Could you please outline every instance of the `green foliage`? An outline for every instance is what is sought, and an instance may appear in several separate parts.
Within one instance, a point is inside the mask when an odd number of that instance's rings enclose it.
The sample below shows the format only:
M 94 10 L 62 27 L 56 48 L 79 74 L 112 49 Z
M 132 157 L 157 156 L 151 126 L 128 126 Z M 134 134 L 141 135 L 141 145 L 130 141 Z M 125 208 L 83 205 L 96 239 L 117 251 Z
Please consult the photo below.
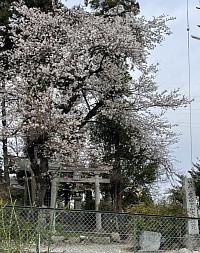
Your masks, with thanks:
M 50 246 L 51 238 L 56 232 L 61 227 L 58 221 L 55 226 L 53 220 L 54 217 L 59 219 L 59 217 L 55 217 L 55 210 L 50 211 L 45 209 L 25 208 L 19 208 L 15 206 L 15 202 L 11 206 L 5 206 L 0 209 L 0 235 L 1 241 L 0 248 L 0 252 L 13 253 L 24 253 L 33 252 L 35 247 L 39 247 L 39 237 L 41 242 L 48 241 L 48 248 L 47 252 L 50 252 Z
M 97 13 L 102 14 L 106 13 L 110 9 L 118 5 L 123 5 L 125 11 L 131 11 L 138 15 L 139 11 L 139 4 L 134 0 L 85 0 L 85 5 L 87 6 L 89 5 L 92 9 L 96 11 Z
M 106 200 L 101 200 L 99 206 L 99 211 L 113 211 L 113 206 L 111 202 Z M 95 210 L 95 200 L 93 199 L 87 199 L 83 205 L 82 204 L 82 209 L 85 210 Z
M 34 230 L 31 229 L 33 225 L 29 220 L 25 220 L 20 214 L 21 213 L 16 211 L 14 206 L 11 208 L 7 208 L 5 207 L 0 209 L 0 237 L 1 239 L 0 252 L 3 252 L 6 248 L 6 252 L 10 253 L 14 253 L 29 252 L 30 248 L 33 244 L 35 239 L 35 234 Z M 34 225 L 37 226 L 37 224 Z
M 183 189 L 182 184 L 184 177 L 183 175 L 179 174 L 176 173 L 175 176 L 176 176 L 176 180 L 178 184 L 169 189 L 168 192 L 169 194 L 167 198 L 168 202 L 173 205 L 183 205 Z
M 5 0 L 1 0 L 0 5 L 0 25 L 7 25 L 9 20 L 8 21 L 10 14 L 10 10 L 9 12 L 10 5 L 12 1 Z
M 93 199 L 87 199 L 85 203 L 83 204 L 82 208 L 85 210 L 95 210 L 95 200 Z
M 11 12 L 10 9 L 11 3 L 15 0 L 2 0 L 0 3 L 0 25 L 1 25 L 6 27 L 5 31 L 0 32 L 0 36 L 3 36 L 5 43 L 3 50 L 8 49 L 8 50 L 12 49 L 13 44 L 9 36 L 9 17 L 11 16 Z M 0 49 L 1 51 L 1 47 Z M 7 67 L 7 64 L 6 65 Z
M 138 204 L 140 202 L 149 203 L 153 202 L 151 194 L 148 188 L 146 187 L 145 187 L 141 189 L 134 189 L 134 187 L 132 187 L 127 189 L 126 189 L 123 194 L 123 196 L 122 203 L 124 208 L 126 208 L 132 204 Z
M 133 205 L 129 206 L 127 209 L 128 212 L 142 214 L 160 215 L 165 216 L 185 216 L 187 215 L 187 211 L 184 209 L 182 205 L 178 204 L 168 204 L 164 202 L 162 203 L 157 204 L 153 203 L 154 202 L 148 203 L 140 202 L 140 203 Z
M 170 203 L 175 204 L 183 204 L 183 190 L 181 186 L 175 186 L 175 187 L 169 190 L 169 194 L 170 194 L 168 198 L 170 202 Z
M 99 206 L 99 210 L 102 211 L 113 211 L 113 206 L 111 202 L 110 201 L 102 200 L 101 201 Z
M 52 1 L 53 0 L 25 0 L 25 4 L 30 8 L 39 8 L 44 12 L 48 12 L 53 10 Z M 55 2 L 57 2 L 56 0 Z
M 137 215 L 132 218 L 129 224 L 130 229 L 132 229 L 138 239 L 141 231 L 149 231 L 158 232 L 162 234 L 162 242 L 161 249 L 167 247 L 171 247 L 171 243 L 177 243 L 180 245 L 181 242 L 179 242 L 180 238 L 186 233 L 186 224 L 185 219 L 180 217 L 186 216 L 186 210 L 180 205 L 173 205 L 165 203 L 156 204 L 152 203 L 144 203 L 142 202 L 136 205 L 131 205 L 126 211 L 136 214 L 136 213 L 145 214 L 143 215 Z
M 194 165 L 194 169 L 193 167 L 190 171 L 188 171 L 191 176 L 193 179 L 195 183 L 196 193 L 196 195 L 200 197 L 200 161 L 198 158 L 199 163 L 198 161 L 196 164 L 192 164 Z
M 4 206 L 6 204 L 10 203 L 10 197 L 8 192 L 4 190 L 0 192 L 0 206 Z
M 138 128 L 133 127 L 131 123 L 123 119 L 118 116 L 113 116 L 111 119 L 105 116 L 98 116 L 97 123 L 92 126 L 91 131 L 92 134 L 91 139 L 96 142 L 103 144 L 104 154 L 104 162 L 111 162 L 115 160 L 120 161 L 120 165 L 123 170 L 126 171 L 128 177 L 132 179 L 137 186 L 136 187 L 143 185 L 152 183 L 156 178 L 158 166 L 158 162 L 152 157 L 147 155 L 147 150 L 139 144 L 143 142 L 142 134 Z
M 111 119 L 105 116 L 99 116 L 95 124 L 91 126 L 91 140 L 98 145 L 99 143 L 103 149 L 103 160 L 113 166 L 113 169 L 111 173 L 111 191 L 116 201 L 116 198 L 122 198 L 123 207 L 126 207 L 132 203 L 136 203 L 140 200 L 137 196 L 138 189 L 142 189 L 142 196 L 150 198 L 147 185 L 155 181 L 157 174 L 159 163 L 155 158 L 148 154 L 146 147 L 140 144 L 144 141 L 140 130 L 132 126 L 131 122 L 114 115 Z

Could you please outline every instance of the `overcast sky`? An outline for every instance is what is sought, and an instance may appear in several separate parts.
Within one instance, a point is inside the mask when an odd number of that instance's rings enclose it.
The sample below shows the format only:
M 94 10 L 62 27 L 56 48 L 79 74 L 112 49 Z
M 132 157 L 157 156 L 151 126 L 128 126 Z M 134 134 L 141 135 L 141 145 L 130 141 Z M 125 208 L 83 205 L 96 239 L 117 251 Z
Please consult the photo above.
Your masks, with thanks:
M 140 0 L 141 14 L 147 17 L 156 16 L 164 13 L 177 18 L 175 20 L 168 23 L 173 33 L 171 36 L 167 37 L 163 45 L 156 48 L 152 54 L 151 58 L 153 62 L 158 62 L 160 65 L 159 69 L 160 69 L 156 79 L 160 88 L 171 90 L 180 86 L 182 94 L 189 95 L 189 79 L 188 56 L 188 49 L 187 14 L 187 1 L 173 1 L 155 0 L 148 1 Z M 170 122 L 176 123 L 180 125 L 176 129 L 177 132 L 182 134 L 179 142 L 174 151 L 174 155 L 179 162 L 175 163 L 177 170 L 186 174 L 192 167 L 192 162 L 197 162 L 197 157 L 200 157 L 200 152 L 199 148 L 200 140 L 200 105 L 200 70 L 199 72 L 200 60 L 199 54 L 200 50 L 200 41 L 192 39 L 190 35 L 196 35 L 200 37 L 200 28 L 198 28 L 196 24 L 200 24 L 200 11 L 195 7 L 200 6 L 199 1 L 195 0 L 190 1 L 188 10 L 189 16 L 189 25 L 190 29 L 189 33 L 190 37 L 189 41 L 190 47 L 190 86 L 191 98 L 195 99 L 191 106 L 191 130 L 192 136 L 190 133 L 190 108 L 180 109 L 174 112 L 169 112 L 167 116 Z
M 157 75 L 156 80 L 161 90 L 164 89 L 172 90 L 180 87 L 181 93 L 187 96 L 189 95 L 189 78 L 188 55 L 188 43 L 187 39 L 188 35 L 187 28 L 187 0 L 165 1 L 167 0 L 153 0 L 149 1 L 145 0 L 140 0 L 140 14 L 145 16 L 146 18 L 150 18 L 153 16 L 158 16 L 162 14 L 177 18 L 173 21 L 169 21 L 168 24 L 173 34 L 167 37 L 161 46 L 159 46 L 152 52 L 150 60 L 153 63 L 159 63 L 159 72 Z M 192 162 L 197 163 L 197 157 L 200 157 L 200 114 L 200 69 L 200 41 L 191 38 L 191 35 L 195 35 L 200 37 L 200 30 L 197 26 L 200 22 L 200 11 L 196 7 L 200 7 L 200 4 L 198 0 L 190 0 L 188 12 L 189 16 L 190 38 L 189 42 L 190 46 L 190 94 L 194 101 L 191 106 L 191 115 L 190 112 L 190 107 L 179 109 L 175 112 L 171 111 L 167 114 L 168 120 L 172 123 L 176 123 L 180 125 L 173 130 L 181 134 L 179 143 L 174 148 L 174 155 L 177 160 L 178 161 L 173 163 L 176 170 L 181 173 L 187 174 L 187 171 L 192 168 Z M 82 4 L 84 0 L 68 0 L 65 4 L 69 7 L 75 5 Z M 192 127 L 190 132 L 190 122 Z

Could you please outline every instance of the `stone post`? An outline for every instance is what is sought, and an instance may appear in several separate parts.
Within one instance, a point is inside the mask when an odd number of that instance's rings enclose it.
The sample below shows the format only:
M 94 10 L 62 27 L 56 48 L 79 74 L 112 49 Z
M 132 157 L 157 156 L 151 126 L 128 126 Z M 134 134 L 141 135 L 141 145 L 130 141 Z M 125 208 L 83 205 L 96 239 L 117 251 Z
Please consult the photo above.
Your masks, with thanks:
M 56 176 L 54 176 L 53 180 L 52 178 L 51 187 L 51 195 L 50 208 L 56 208 L 56 204 L 57 192 L 57 182 L 58 180 Z
M 100 187 L 99 178 L 99 174 L 95 174 L 95 210 L 97 211 L 99 210 L 100 198 Z
M 184 181 L 184 197 L 185 195 L 184 202 L 185 207 L 187 210 L 188 216 L 193 218 L 197 218 L 197 211 L 196 196 L 194 182 L 192 178 L 185 178 Z M 198 220 L 196 219 L 189 219 L 188 222 L 188 234 L 199 234 Z
M 198 246 L 199 248 L 199 232 L 198 219 L 196 219 L 194 218 L 197 218 L 197 207 L 196 198 L 195 187 L 194 182 L 192 178 L 185 178 L 183 183 L 184 199 L 184 205 L 187 210 L 188 216 L 192 218 L 194 219 L 192 219 L 188 219 L 187 222 L 188 233 L 186 236 L 186 247 L 191 250 L 195 250 Z
M 54 210 L 56 207 L 57 190 L 57 183 L 58 179 L 56 175 L 55 175 L 52 180 L 51 185 L 51 195 L 50 208 L 52 208 L 50 212 L 51 212 L 50 216 L 51 224 L 52 231 L 55 232 L 55 210 Z

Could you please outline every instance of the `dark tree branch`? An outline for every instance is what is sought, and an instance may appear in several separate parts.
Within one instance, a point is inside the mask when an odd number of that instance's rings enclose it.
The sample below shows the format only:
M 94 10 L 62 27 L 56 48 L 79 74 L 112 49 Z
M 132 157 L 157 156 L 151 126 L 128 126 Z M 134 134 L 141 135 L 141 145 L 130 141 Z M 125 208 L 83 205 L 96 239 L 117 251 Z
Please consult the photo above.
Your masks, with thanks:
M 102 107 L 104 104 L 103 100 L 100 100 L 88 113 L 81 124 L 80 125 L 79 127 L 81 128 L 85 126 L 87 124 L 88 120 L 89 120 L 94 117 L 97 113 L 98 109 Z

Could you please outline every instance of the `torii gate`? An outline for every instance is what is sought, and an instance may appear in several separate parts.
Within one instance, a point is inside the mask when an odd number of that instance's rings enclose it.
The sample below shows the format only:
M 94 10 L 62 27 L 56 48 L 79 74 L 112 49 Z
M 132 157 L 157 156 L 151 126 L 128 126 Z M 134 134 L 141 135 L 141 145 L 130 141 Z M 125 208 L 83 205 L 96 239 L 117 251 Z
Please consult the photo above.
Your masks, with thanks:
M 101 183 L 106 184 L 110 184 L 110 179 L 106 178 L 101 178 L 103 177 L 99 174 L 105 173 L 109 173 L 111 168 L 109 167 L 100 169 L 98 168 L 93 167 L 93 168 L 88 167 L 88 168 L 81 166 L 62 166 L 64 167 L 58 169 L 58 165 L 51 163 L 49 165 L 50 171 L 54 174 L 51 187 L 51 202 L 50 207 L 55 207 L 57 191 L 57 182 L 61 183 L 63 183 L 61 182 L 82 184 L 91 183 L 95 185 L 95 210 L 97 211 L 99 210 L 100 198 L 100 185 Z M 73 173 L 73 177 L 59 177 L 59 174 L 69 173 L 71 172 Z M 94 175 L 95 176 L 88 178 L 82 177 L 82 173 L 91 173 L 91 171 Z
M 80 184 L 89 183 L 94 183 L 95 185 L 95 211 L 99 211 L 100 197 L 100 183 L 109 184 L 110 184 L 110 179 L 104 179 L 99 175 L 102 173 L 109 173 L 111 168 L 105 168 L 101 169 L 95 168 L 78 167 L 66 166 L 60 167 L 58 170 L 58 166 L 53 166 L 53 164 L 49 164 L 50 171 L 55 174 L 51 183 L 51 201 L 50 206 L 51 208 L 55 208 L 57 195 L 57 183 L 61 182 L 76 183 L 82 183 Z M 98 232 L 102 227 L 101 222 L 101 214 L 97 212 L 96 215 L 96 228 Z M 73 171 L 73 178 L 63 177 L 59 178 L 59 174 L 68 173 Z M 81 175 L 84 171 L 84 173 L 89 173 L 93 172 L 94 173 L 94 177 L 88 178 L 81 177 Z M 80 198 L 76 200 L 80 201 Z

